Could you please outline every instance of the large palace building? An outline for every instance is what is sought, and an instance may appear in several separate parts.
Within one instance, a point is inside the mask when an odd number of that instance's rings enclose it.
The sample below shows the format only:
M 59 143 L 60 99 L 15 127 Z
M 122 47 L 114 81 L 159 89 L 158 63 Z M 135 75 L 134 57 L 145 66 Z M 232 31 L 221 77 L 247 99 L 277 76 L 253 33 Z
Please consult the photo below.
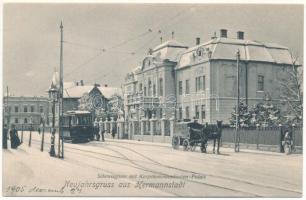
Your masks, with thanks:
M 277 104 L 281 102 L 281 90 L 279 81 L 286 77 L 288 68 L 293 65 L 291 54 L 288 48 L 277 44 L 248 40 L 244 39 L 244 32 L 238 31 L 236 38 L 229 38 L 227 30 L 221 29 L 218 36 L 212 37 L 210 41 L 203 43 L 200 42 L 200 38 L 196 38 L 196 45 L 190 48 L 172 39 L 160 45 L 149 51 L 148 55 L 143 60 L 142 65 L 137 67 L 130 73 L 128 73 L 125 79 L 125 114 L 126 119 L 157 118 L 167 118 L 174 117 L 178 120 L 187 120 L 196 117 L 200 123 L 214 123 L 218 120 L 222 120 L 227 124 L 237 100 L 237 63 L 239 63 L 240 74 L 239 79 L 240 98 L 245 101 L 247 105 L 252 105 L 259 101 L 261 101 L 267 96 Z

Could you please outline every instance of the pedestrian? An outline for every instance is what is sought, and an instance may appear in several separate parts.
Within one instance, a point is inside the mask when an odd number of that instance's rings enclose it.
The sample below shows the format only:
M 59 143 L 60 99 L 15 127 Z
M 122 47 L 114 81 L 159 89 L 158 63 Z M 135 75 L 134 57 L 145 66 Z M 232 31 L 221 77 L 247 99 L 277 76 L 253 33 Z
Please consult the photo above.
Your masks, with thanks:
M 40 135 L 42 128 L 43 130 L 43 124 L 39 124 L 41 125 L 38 127 L 38 132 Z
M 102 137 L 102 142 L 104 142 L 105 141 L 104 136 L 104 121 L 103 123 L 102 118 L 100 118 L 99 125 L 99 130 Z
M 98 118 L 95 118 L 94 125 L 94 134 L 96 138 L 97 142 L 100 138 L 99 135 L 99 123 L 97 119 Z
M 116 130 L 116 126 L 114 125 L 113 124 L 112 128 L 111 132 L 112 130 L 112 134 L 113 140 L 115 138 Z
M 20 141 L 19 137 L 18 136 L 18 132 L 14 124 L 12 124 L 10 132 L 10 136 L 11 146 L 12 149 L 17 149 L 17 147 L 21 144 Z
M 3 144 L 2 148 L 5 149 L 7 149 L 7 144 L 8 134 L 7 136 L 8 132 L 8 129 L 6 124 L 4 124 L 3 131 L 3 136 L 2 141 L 3 139 Z

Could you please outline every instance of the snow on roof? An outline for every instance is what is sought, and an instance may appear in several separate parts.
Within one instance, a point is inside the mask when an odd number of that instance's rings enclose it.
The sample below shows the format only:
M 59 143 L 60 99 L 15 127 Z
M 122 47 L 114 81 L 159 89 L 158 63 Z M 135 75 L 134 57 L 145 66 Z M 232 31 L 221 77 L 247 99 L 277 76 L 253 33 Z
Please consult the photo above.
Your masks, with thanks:
M 77 110 L 73 110 L 71 111 L 66 111 L 65 115 L 66 114 L 69 114 L 67 115 L 72 114 L 90 114 L 90 112 L 88 111 Z
M 72 83 L 66 82 L 68 83 L 64 83 L 64 98 L 79 98 L 83 96 L 84 94 L 89 93 L 93 90 L 95 86 L 91 85 L 79 85 L 77 86 L 76 84 L 72 85 Z M 97 89 L 101 92 L 104 97 L 108 99 L 115 94 L 117 94 L 121 96 L 121 92 L 120 88 L 110 87 L 97 87 Z
M 158 60 L 163 60 L 168 59 L 168 60 L 176 62 L 178 60 L 180 53 L 187 49 L 188 47 L 180 43 L 175 40 L 169 40 L 159 45 L 153 49 L 152 56 L 156 58 Z
M 110 87 L 98 87 L 98 88 L 101 92 L 103 96 L 109 99 L 114 95 L 117 95 L 122 96 L 122 92 L 120 88 Z
M 184 51 L 180 58 L 178 65 L 180 67 L 192 64 L 196 62 L 194 58 L 195 57 L 194 52 L 201 47 L 206 50 L 211 52 L 211 59 L 223 59 L 236 60 L 236 53 L 239 48 L 240 54 L 240 59 L 247 61 L 258 61 L 275 63 L 282 64 L 292 64 L 292 59 L 288 48 L 277 44 L 271 43 L 266 43 L 257 41 L 245 40 L 229 38 L 216 38 L 207 42 L 188 49 Z M 202 59 L 208 59 L 207 53 Z
M 174 47 L 183 48 L 187 48 L 187 46 L 183 45 L 184 44 L 178 42 L 175 40 L 169 40 L 157 46 L 153 49 L 153 52 L 165 47 Z

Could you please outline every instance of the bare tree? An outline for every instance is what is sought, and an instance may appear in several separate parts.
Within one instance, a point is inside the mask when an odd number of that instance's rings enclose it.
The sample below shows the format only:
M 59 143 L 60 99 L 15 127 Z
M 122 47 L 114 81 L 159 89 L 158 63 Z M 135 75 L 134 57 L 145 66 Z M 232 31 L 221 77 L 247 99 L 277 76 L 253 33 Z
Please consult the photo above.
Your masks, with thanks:
M 297 56 L 296 58 L 291 54 L 292 65 L 288 67 L 286 72 L 287 74 L 286 78 L 284 78 L 280 81 L 281 93 L 281 97 L 287 105 L 287 110 L 285 114 L 285 118 L 287 123 L 298 123 L 298 124 L 302 123 L 303 109 L 303 71 L 301 65 L 299 65 L 297 61 Z

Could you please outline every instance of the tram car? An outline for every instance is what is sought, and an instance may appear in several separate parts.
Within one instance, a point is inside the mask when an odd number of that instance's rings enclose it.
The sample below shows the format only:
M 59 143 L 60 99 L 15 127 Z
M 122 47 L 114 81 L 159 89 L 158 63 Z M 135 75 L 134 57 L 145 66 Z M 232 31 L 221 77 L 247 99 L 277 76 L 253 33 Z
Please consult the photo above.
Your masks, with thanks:
M 203 125 L 196 122 L 191 122 L 185 123 L 187 122 L 177 124 L 174 131 L 174 135 L 172 138 L 172 147 L 175 149 L 179 149 L 180 146 L 182 146 L 184 151 L 195 151 L 196 147 L 199 146 L 202 153 L 206 153 L 207 146 L 208 140 L 213 140 L 214 144 L 213 152 L 215 153 L 215 147 L 216 141 L 218 144 L 217 149 L 217 153 L 219 153 L 219 148 L 222 131 L 222 121 L 217 121 L 217 124 L 213 124 L 209 125 L 207 124 Z
M 66 142 L 71 141 L 72 143 L 83 142 L 89 141 L 94 139 L 94 131 L 93 127 L 92 116 L 90 112 L 86 111 L 68 111 L 64 113 L 63 118 L 63 127 L 62 125 L 63 133 L 63 138 Z

